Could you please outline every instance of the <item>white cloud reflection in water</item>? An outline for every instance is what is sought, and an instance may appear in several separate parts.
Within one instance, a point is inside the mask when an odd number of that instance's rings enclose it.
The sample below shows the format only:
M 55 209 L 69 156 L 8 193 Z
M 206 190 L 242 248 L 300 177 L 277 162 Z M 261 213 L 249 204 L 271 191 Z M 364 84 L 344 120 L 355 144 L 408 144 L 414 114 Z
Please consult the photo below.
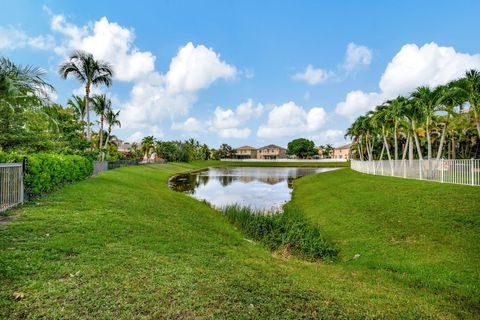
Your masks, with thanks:
M 172 180 L 172 188 L 178 191 L 185 191 L 197 199 L 206 201 L 218 209 L 230 205 L 237 204 L 241 206 L 247 206 L 260 211 L 268 212 L 281 210 L 282 206 L 291 199 L 291 193 L 292 189 L 289 186 L 289 180 L 310 174 L 333 170 L 336 168 L 276 167 L 227 167 L 223 168 L 210 168 L 206 170 L 186 175 L 182 175 Z

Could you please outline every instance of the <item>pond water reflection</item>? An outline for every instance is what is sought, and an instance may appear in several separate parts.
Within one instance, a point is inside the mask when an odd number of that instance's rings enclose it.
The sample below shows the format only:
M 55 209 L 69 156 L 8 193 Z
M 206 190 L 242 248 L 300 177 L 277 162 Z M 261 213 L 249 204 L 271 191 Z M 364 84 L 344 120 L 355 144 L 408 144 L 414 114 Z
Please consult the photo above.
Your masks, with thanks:
M 310 174 L 333 170 L 337 168 L 292 167 L 223 167 L 221 168 L 209 168 L 202 171 L 186 174 L 177 175 L 170 180 L 170 187 L 177 191 L 185 192 L 200 200 L 205 200 L 217 208 L 221 208 L 229 205 L 238 204 L 242 206 L 248 206 L 254 209 L 262 211 L 271 211 L 280 210 L 283 205 L 291 199 L 291 181 L 296 178 Z

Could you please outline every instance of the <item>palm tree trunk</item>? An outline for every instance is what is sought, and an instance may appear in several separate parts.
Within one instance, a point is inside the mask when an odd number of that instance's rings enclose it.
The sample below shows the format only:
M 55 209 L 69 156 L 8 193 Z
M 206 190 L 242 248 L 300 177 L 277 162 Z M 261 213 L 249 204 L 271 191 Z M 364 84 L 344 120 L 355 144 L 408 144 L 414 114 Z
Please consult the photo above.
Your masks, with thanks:
M 363 156 L 361 148 L 361 146 L 360 142 L 357 142 L 357 146 L 359 157 L 360 160 L 363 161 Z
M 412 121 L 412 130 L 415 141 L 416 146 L 419 159 L 422 160 L 423 158 L 421 149 L 417 133 L 416 132 L 415 121 Z
M 409 164 L 411 165 L 413 161 L 414 157 L 414 150 L 413 139 L 411 135 L 409 135 L 409 147 L 408 145 L 409 151 Z
M 384 145 L 387 152 L 387 156 L 389 161 L 392 161 L 388 143 L 385 132 L 385 130 L 382 126 L 382 133 Z
M 395 160 L 398 160 L 398 146 L 397 129 L 397 120 L 395 120 L 394 131 L 394 152 Z
M 103 144 L 103 128 L 104 118 L 102 114 L 100 117 L 100 131 L 99 135 L 100 139 L 99 144 L 99 149 L 102 150 Z
M 85 109 L 87 121 L 87 140 L 90 141 L 91 141 L 91 134 L 90 121 L 89 102 L 90 87 L 90 83 L 88 81 L 85 88 Z
M 456 159 L 456 146 L 455 139 L 453 136 L 452 143 L 452 159 Z
M 438 150 L 436 159 L 439 160 L 442 154 L 444 141 L 445 141 L 446 130 L 448 123 L 449 122 L 446 122 L 443 128 L 440 142 Z
M 431 142 L 430 131 L 428 125 L 427 125 L 426 129 L 427 147 L 427 158 L 429 161 L 432 157 L 432 147 Z
M 402 156 L 402 161 L 405 160 L 407 152 L 408 148 L 409 150 L 409 145 L 410 139 L 409 135 L 407 135 L 406 142 L 403 149 Z
M 109 147 L 108 146 L 109 141 L 111 134 L 111 126 L 109 126 L 108 133 L 108 134 L 106 138 L 105 144 L 105 148 Z

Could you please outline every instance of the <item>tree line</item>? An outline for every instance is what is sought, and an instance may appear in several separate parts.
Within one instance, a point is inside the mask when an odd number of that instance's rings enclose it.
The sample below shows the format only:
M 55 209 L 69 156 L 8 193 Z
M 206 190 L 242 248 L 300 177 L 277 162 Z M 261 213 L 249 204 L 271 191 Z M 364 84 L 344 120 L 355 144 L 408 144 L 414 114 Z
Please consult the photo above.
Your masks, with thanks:
M 478 158 L 480 149 L 480 71 L 471 69 L 465 72 L 464 76 L 446 84 L 434 87 L 424 86 L 419 87 L 408 96 L 401 96 L 384 102 L 373 110 L 357 118 L 347 130 L 346 136 L 351 138 L 353 142 L 351 150 L 353 157 L 362 160 L 373 160 L 438 159 L 442 158 L 459 159 Z

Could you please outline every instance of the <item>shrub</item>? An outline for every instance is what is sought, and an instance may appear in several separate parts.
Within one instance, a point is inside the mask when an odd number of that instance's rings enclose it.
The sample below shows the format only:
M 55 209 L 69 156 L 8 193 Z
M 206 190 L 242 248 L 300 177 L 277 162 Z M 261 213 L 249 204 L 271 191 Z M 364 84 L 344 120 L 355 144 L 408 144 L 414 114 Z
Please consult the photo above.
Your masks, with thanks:
M 249 208 L 237 206 L 230 206 L 223 209 L 222 212 L 230 222 L 236 226 L 249 237 L 262 243 L 271 250 L 276 250 L 280 248 L 289 248 L 291 252 L 308 260 L 333 259 L 339 252 L 327 241 L 323 238 L 319 229 L 306 221 L 302 212 L 296 208 L 286 208 L 282 213 L 268 214 L 254 211 Z
M 22 162 L 25 156 L 28 162 L 25 174 L 24 181 L 25 189 L 29 197 L 35 197 L 52 191 L 65 184 L 81 180 L 91 175 L 93 168 L 93 164 L 90 159 L 76 155 L 69 155 L 42 153 L 38 153 L 25 155 L 15 153 L 11 154 L 0 153 L 0 162 Z

